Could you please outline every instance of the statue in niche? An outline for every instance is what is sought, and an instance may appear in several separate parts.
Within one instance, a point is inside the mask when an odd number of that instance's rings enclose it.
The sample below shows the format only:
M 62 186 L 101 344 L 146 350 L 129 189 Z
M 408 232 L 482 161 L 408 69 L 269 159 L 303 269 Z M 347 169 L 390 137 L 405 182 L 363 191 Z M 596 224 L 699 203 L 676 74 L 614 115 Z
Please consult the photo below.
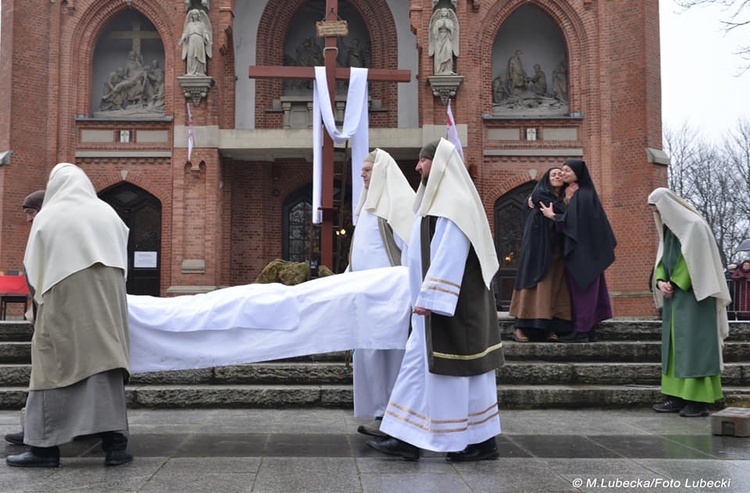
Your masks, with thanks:
M 193 76 L 206 76 L 207 64 L 207 59 L 212 56 L 213 35 L 211 23 L 205 10 L 193 9 L 188 12 L 185 20 L 183 33 L 178 43 L 182 46 L 182 59 L 186 61 L 186 75 Z
M 522 94 L 527 90 L 527 84 L 529 79 L 523 67 L 521 57 L 524 53 L 520 50 L 516 50 L 514 55 L 509 58 L 507 65 L 507 77 L 509 93 L 515 96 Z
M 535 64 L 534 67 L 535 72 L 533 76 L 529 78 L 530 86 L 531 91 L 535 94 L 541 96 L 547 95 L 547 81 L 545 73 L 542 70 L 540 64 Z
M 302 43 L 296 50 L 297 58 L 297 65 L 302 66 L 321 66 L 325 64 L 324 54 L 322 48 L 317 43 L 314 37 L 310 37 L 305 40 Z
M 147 99 L 149 108 L 155 110 L 159 110 L 163 112 L 164 106 L 164 82 L 165 84 L 164 70 L 160 65 L 158 60 L 153 60 L 147 74 L 148 82 L 148 95 Z
M 118 85 L 124 78 L 124 70 L 118 67 L 115 71 L 111 72 L 103 87 L 102 98 L 99 109 L 101 111 L 115 111 L 124 109 L 125 95 L 121 90 L 117 89 Z
M 459 26 L 457 17 L 454 10 L 444 7 L 438 9 L 434 12 L 430 21 L 428 52 L 429 56 L 434 56 L 434 75 L 455 75 L 453 68 L 453 57 L 459 55 Z
M 206 9 L 204 10 L 209 10 L 210 6 L 210 0 L 184 0 L 185 10 L 187 12 L 194 8 L 199 8 L 200 5 Z
M 493 103 L 499 103 L 507 99 L 510 95 L 508 91 L 506 78 L 504 74 L 499 74 L 493 81 L 492 87 L 493 89 Z
M 359 39 L 355 38 L 351 41 L 351 45 L 348 47 L 345 66 L 350 67 L 368 67 L 365 51 L 361 48 Z
M 553 97 L 562 102 L 567 103 L 568 101 L 568 75 L 567 60 L 565 56 L 562 56 L 558 65 L 553 72 L 552 78 L 553 84 Z

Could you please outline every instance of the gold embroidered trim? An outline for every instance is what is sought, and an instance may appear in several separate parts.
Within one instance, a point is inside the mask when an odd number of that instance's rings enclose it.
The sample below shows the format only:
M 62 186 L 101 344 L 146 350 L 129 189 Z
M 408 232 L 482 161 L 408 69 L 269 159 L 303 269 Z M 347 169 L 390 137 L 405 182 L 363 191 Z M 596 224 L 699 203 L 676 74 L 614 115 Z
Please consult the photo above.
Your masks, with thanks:
M 498 406 L 498 402 L 496 400 L 496 402 L 489 406 L 485 409 L 477 413 L 475 413 L 469 414 L 470 417 L 479 416 L 484 414 L 492 410 Z
M 459 293 L 445 289 L 436 287 L 427 287 L 423 286 L 423 289 L 429 290 L 433 290 L 446 293 L 457 297 L 459 296 Z
M 455 287 L 459 289 L 461 288 L 461 284 L 458 284 L 447 280 L 430 277 L 426 277 L 424 280 L 426 283 L 426 281 L 430 281 L 442 283 L 450 285 Z
M 497 411 L 497 412 L 480 421 L 476 421 L 470 422 L 467 424 L 470 426 L 475 426 L 483 424 L 493 418 L 499 415 L 499 411 Z
M 391 401 L 388 407 L 393 407 L 417 418 L 427 422 L 427 424 L 421 423 L 409 418 L 408 416 L 402 416 L 387 408 L 386 413 L 391 416 L 406 423 L 431 433 L 449 433 L 462 432 L 467 430 L 469 426 L 478 426 L 483 424 L 499 415 L 499 410 L 479 421 L 469 421 L 465 419 L 447 420 L 431 420 L 422 415 L 397 404 Z M 432 425 L 439 424 L 465 423 L 466 422 L 466 426 L 455 428 L 439 429 L 434 429 Z M 477 413 L 470 414 L 470 416 L 479 416 L 497 408 L 497 402 L 484 410 Z
M 502 342 L 490 347 L 479 353 L 469 355 L 449 354 L 450 353 L 433 352 L 433 356 L 445 359 L 458 360 L 472 360 L 481 358 L 485 356 L 491 352 L 502 348 Z

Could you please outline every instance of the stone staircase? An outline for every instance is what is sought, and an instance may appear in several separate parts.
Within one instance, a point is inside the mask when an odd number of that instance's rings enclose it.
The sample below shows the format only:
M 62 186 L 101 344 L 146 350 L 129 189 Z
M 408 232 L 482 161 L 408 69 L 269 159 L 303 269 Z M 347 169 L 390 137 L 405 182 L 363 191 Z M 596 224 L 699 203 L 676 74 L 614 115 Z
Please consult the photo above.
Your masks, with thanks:
M 615 320 L 602 323 L 597 332 L 598 342 L 581 344 L 547 343 L 516 343 L 511 340 L 512 320 L 502 320 L 506 365 L 498 371 L 498 392 L 502 409 L 538 408 L 646 407 L 659 400 L 660 364 L 660 320 Z M 346 353 L 341 352 L 265 363 L 169 372 L 159 372 L 135 375 L 127 387 L 129 407 L 134 408 L 187 408 L 352 407 L 351 371 L 346 364 Z M 0 409 L 18 409 L 24 406 L 29 375 L 31 326 L 24 322 L 0 322 Z M 730 322 L 730 336 L 724 350 L 725 367 L 722 377 L 726 405 L 750 407 L 750 322 Z

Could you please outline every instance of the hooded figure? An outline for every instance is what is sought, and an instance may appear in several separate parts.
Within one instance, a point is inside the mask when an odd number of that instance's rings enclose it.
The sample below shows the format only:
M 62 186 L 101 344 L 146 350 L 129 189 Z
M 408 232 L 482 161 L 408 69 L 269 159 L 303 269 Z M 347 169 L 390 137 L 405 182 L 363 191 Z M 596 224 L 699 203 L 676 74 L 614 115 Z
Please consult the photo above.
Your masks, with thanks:
M 514 339 L 518 342 L 529 342 L 529 333 L 536 339 L 542 337 L 551 342 L 558 340 L 556 332 L 565 333 L 572 331 L 570 297 L 566 280 L 562 249 L 564 236 L 555 229 L 555 224 L 545 218 L 537 204 L 552 204 L 556 214 L 562 214 L 565 210 L 564 197 L 564 186 L 561 167 L 551 167 L 541 178 L 532 192 L 530 199 L 535 206 L 527 208 L 515 285 L 508 314 L 516 318 L 514 334 Z
M 31 348 L 31 377 L 26 409 L 24 441 L 32 450 L 20 455 L 9 456 L 5 461 L 11 466 L 34 467 L 57 467 L 59 463 L 59 445 L 73 440 L 75 436 L 99 434 L 106 454 L 105 465 L 119 465 L 133 459 L 126 449 L 128 428 L 124 384 L 129 375 L 129 349 L 128 316 L 125 287 L 128 229 L 111 206 L 99 199 L 91 182 L 81 169 L 71 163 L 59 163 L 50 173 L 42 209 L 34 220 L 25 252 L 24 265 L 33 297 L 38 306 Z
M 726 307 L 731 301 L 718 248 L 710 228 L 704 219 L 690 204 L 666 188 L 657 188 L 648 196 L 648 204 L 655 207 L 654 215 L 659 241 L 652 282 L 655 304 L 662 309 L 662 374 L 661 389 L 667 400 L 652 406 L 658 412 L 680 412 L 681 416 L 696 417 L 708 415 L 708 405 L 722 398 L 720 374 L 723 366 L 722 355 L 723 340 L 729 335 Z
M 480 198 L 455 146 L 443 138 L 422 148 L 416 169 L 423 177 L 415 201 L 415 211 L 407 257 L 411 303 L 413 308 L 412 327 L 402 365 L 380 429 L 389 436 L 385 439 L 368 441 L 367 445 L 384 453 L 414 460 L 419 459 L 419 448 L 448 453 L 447 458 L 453 461 L 493 460 L 499 456 L 495 438 L 500 431 L 495 371 L 504 361 L 494 297 L 490 285 L 498 265 L 487 218 Z
M 544 215 L 556 222 L 556 227 L 564 234 L 564 259 L 569 290 L 571 298 L 573 333 L 560 338 L 565 342 L 593 342 L 595 338 L 595 329 L 599 321 L 612 318 L 612 309 L 604 272 L 615 260 L 614 250 L 617 244 L 614 234 L 598 195 L 586 164 L 583 160 L 570 158 L 564 161 L 563 168 L 568 204 L 566 211 L 562 214 L 557 214 L 549 207 L 541 206 Z
M 398 165 L 388 152 L 377 148 L 365 158 L 362 167 L 363 188 L 355 213 L 358 218 L 352 241 L 348 271 L 357 271 L 402 265 L 402 252 L 406 246 L 414 214 L 411 208 L 415 194 Z M 376 417 L 374 422 L 359 427 L 358 432 L 373 436 L 382 436 L 379 427 L 402 362 L 404 351 L 400 349 L 380 350 L 356 348 L 353 355 L 354 417 Z

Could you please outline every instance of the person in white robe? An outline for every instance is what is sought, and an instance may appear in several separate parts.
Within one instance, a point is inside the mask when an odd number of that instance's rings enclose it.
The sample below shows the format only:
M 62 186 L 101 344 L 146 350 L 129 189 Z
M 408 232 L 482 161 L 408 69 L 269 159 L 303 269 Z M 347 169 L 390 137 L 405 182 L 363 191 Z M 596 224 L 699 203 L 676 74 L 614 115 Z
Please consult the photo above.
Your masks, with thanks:
M 134 460 L 127 450 L 128 430 L 124 384 L 129 375 L 129 340 L 125 280 L 127 269 L 127 249 L 128 229 L 111 206 L 99 199 L 93 186 L 83 170 L 71 163 L 59 163 L 50 173 L 42 209 L 35 217 L 25 251 L 24 262 L 28 283 L 37 309 L 31 347 L 31 374 L 25 421 L 24 443 L 31 446 L 30 451 L 5 458 L 8 465 L 18 467 L 58 467 L 60 463 L 58 445 L 72 441 L 77 436 L 98 434 L 102 440 L 106 466 L 115 466 Z
M 415 193 L 392 156 L 382 149 L 376 149 L 365 158 L 362 168 L 363 189 L 355 213 L 358 218 L 352 242 L 349 266 L 347 270 L 351 272 L 402 265 L 401 257 L 406 245 L 404 239 L 409 237 L 413 215 L 411 208 Z M 400 368 L 404 353 L 403 349 L 384 350 L 356 348 L 353 354 L 353 367 L 354 417 L 375 417 L 372 423 L 360 425 L 357 432 L 373 436 L 384 436 L 379 430 L 381 421 Z
M 504 364 L 504 359 L 494 296 L 491 289 L 491 281 L 499 266 L 485 212 L 478 194 L 454 145 L 444 139 L 423 146 L 416 169 L 423 177 L 415 201 L 415 214 L 409 242 L 407 262 L 412 310 L 412 331 L 408 340 L 402 366 L 380 427 L 388 438 L 368 440 L 367 445 L 386 454 L 417 461 L 421 449 L 447 453 L 447 459 L 453 461 L 493 460 L 499 457 L 495 437 L 501 432 L 495 370 Z

